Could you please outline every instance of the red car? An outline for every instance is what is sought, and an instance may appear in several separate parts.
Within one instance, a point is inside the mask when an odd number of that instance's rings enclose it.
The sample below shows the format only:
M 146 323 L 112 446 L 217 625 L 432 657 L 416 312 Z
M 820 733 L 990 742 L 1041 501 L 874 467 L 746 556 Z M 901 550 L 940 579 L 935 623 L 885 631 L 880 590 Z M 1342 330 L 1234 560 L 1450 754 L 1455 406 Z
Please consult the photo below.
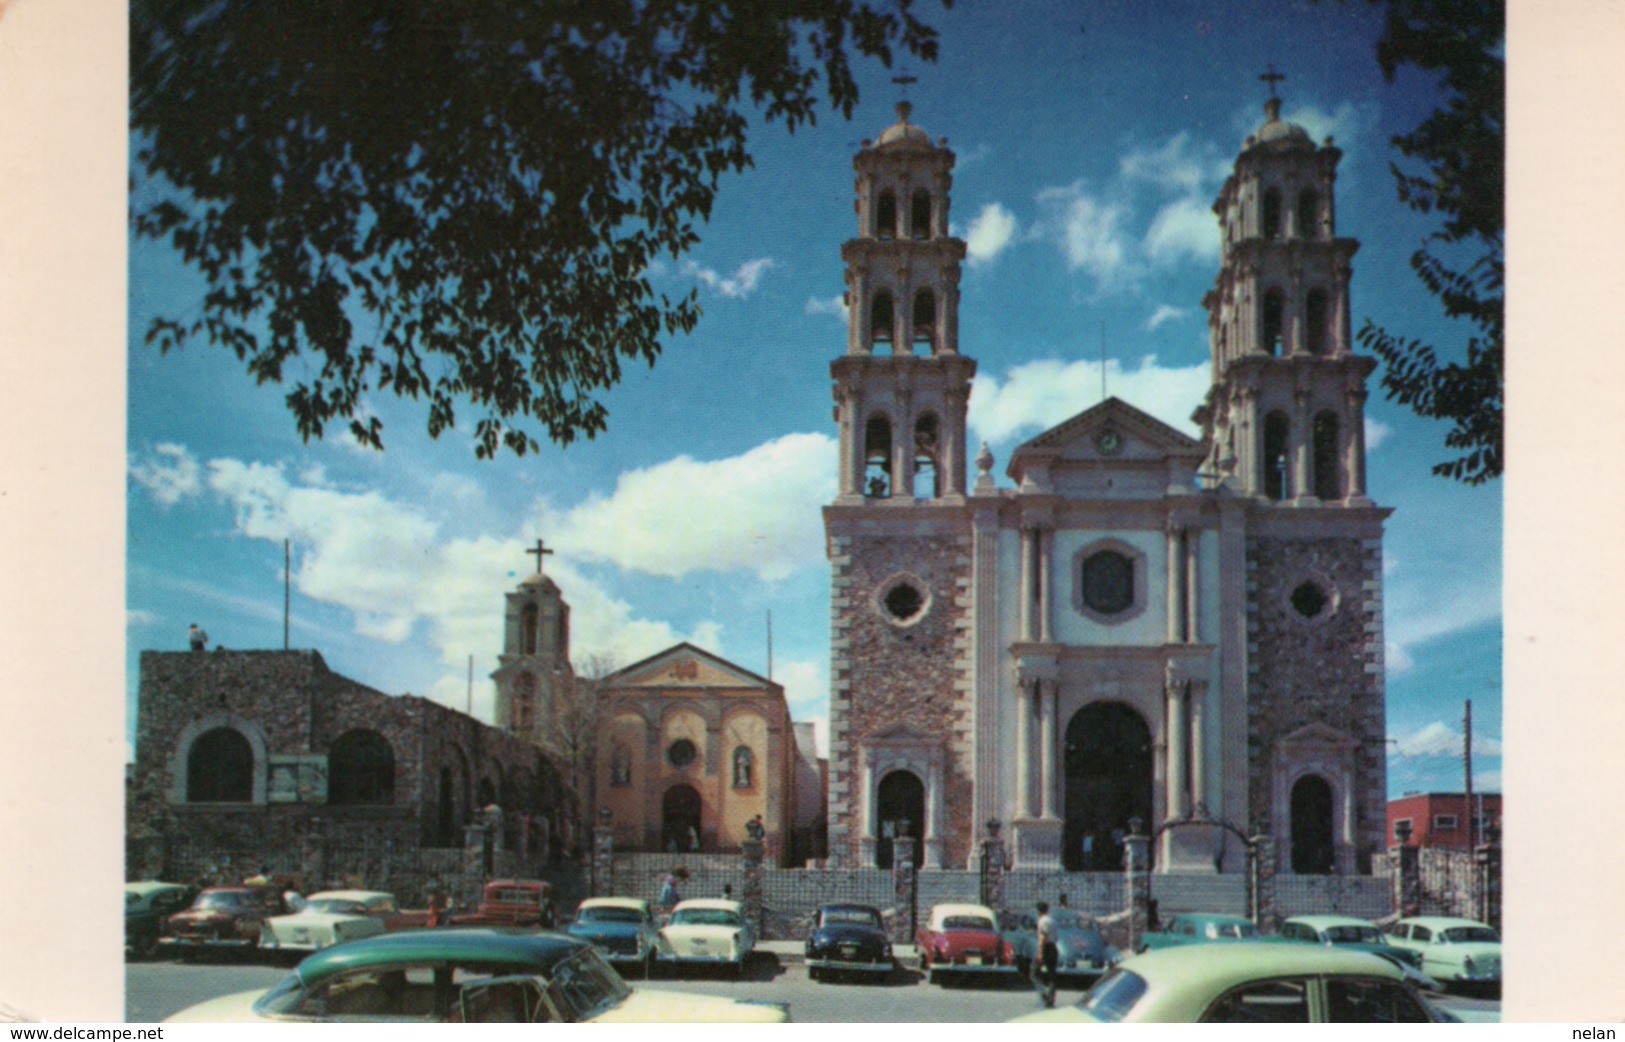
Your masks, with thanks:
M 476 912 L 449 917 L 450 924 L 457 926 L 521 926 L 553 928 L 556 921 L 550 883 L 538 880 L 495 880 L 485 884 L 481 904 Z
M 200 893 L 188 910 L 174 914 L 165 921 L 159 940 L 160 945 L 180 951 L 183 956 L 202 950 L 256 949 L 260 942 L 262 927 L 266 919 L 290 913 L 280 890 L 273 887 L 241 885 L 206 888 Z
M 926 925 L 917 931 L 915 939 L 922 971 L 926 972 L 931 983 L 947 984 L 968 974 L 1016 973 L 1013 950 L 1000 934 L 994 912 L 986 906 L 970 904 L 940 904 L 933 907 Z

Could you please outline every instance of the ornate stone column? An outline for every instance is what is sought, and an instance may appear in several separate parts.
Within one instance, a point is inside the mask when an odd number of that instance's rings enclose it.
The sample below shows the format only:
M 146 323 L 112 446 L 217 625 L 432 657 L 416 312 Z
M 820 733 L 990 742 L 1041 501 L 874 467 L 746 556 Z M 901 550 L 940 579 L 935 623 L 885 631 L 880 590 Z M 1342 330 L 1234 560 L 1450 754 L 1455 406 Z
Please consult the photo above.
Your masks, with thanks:
M 913 498 L 913 471 L 914 421 L 909 392 L 900 387 L 895 395 L 898 411 L 892 439 L 892 479 L 889 498 Z M 894 354 L 902 353 L 894 349 Z
M 1045 819 L 1055 819 L 1056 815 L 1054 811 L 1056 770 L 1056 740 L 1058 685 L 1055 681 L 1039 681 L 1034 684 L 1040 715 L 1040 816 Z
M 1199 553 L 1201 538 L 1201 528 L 1190 527 L 1184 530 L 1185 548 L 1185 594 L 1186 640 L 1191 643 L 1200 643 L 1199 591 L 1200 587 Z
M 1350 500 L 1362 500 L 1366 498 L 1366 452 L 1363 408 L 1368 392 L 1362 387 L 1353 387 L 1348 390 L 1346 395 L 1348 420 L 1347 427 L 1348 446 L 1346 455 L 1347 495 Z
M 1039 617 L 1038 635 L 1041 642 L 1049 644 L 1052 640 L 1053 593 L 1053 552 L 1054 530 L 1050 527 L 1039 528 L 1036 534 L 1039 548 L 1038 585 L 1038 611 Z
M 1021 563 L 1019 630 L 1020 640 L 1031 643 L 1035 638 L 1033 619 L 1033 605 L 1037 591 L 1034 586 L 1036 563 L 1035 528 L 1025 524 L 1020 529 Z
M 1016 773 L 1017 815 L 1023 818 L 1031 818 L 1033 814 L 1031 795 L 1031 723 L 1039 682 L 1018 680 L 1017 686 Z
M 1284 490 L 1283 500 L 1304 501 L 1312 497 L 1312 489 L 1309 479 L 1312 441 L 1309 428 L 1309 403 L 1307 393 L 1300 390 L 1294 393 L 1294 404 L 1289 441 L 1290 475 L 1290 487 Z
M 1180 528 L 1171 516 L 1165 527 L 1166 559 L 1166 596 L 1167 600 L 1166 619 L 1166 639 L 1170 644 L 1181 640 L 1180 627 L 1181 599 L 1179 595 L 1180 586 L 1179 571 L 1179 542 Z
M 1188 742 L 1187 728 L 1186 681 L 1176 679 L 1171 668 L 1166 686 L 1168 731 L 1166 798 L 1167 818 L 1176 820 L 1188 815 L 1186 775 Z
M 1193 810 L 1205 815 L 1209 812 L 1207 796 L 1205 750 L 1205 706 L 1209 683 L 1204 680 L 1191 680 L 1189 700 L 1190 722 L 1191 795 Z

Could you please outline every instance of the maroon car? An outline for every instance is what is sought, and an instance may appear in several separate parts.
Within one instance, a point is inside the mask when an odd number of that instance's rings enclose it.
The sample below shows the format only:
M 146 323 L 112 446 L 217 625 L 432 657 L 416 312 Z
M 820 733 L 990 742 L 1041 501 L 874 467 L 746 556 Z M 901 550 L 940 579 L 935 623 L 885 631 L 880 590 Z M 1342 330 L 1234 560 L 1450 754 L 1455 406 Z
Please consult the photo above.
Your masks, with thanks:
M 494 880 L 485 885 L 480 906 L 476 912 L 449 917 L 450 924 L 457 926 L 521 926 L 553 928 L 556 922 L 550 883 L 539 880 Z
M 208 888 L 200 892 L 188 910 L 171 915 L 165 922 L 159 940 L 160 946 L 179 951 L 183 957 L 204 950 L 249 950 L 258 948 L 264 919 L 290 912 L 279 888 L 241 885 Z
M 1000 934 L 994 914 L 987 906 L 969 904 L 940 904 L 933 907 L 926 925 L 917 931 L 915 939 L 922 971 L 927 972 L 929 983 L 948 984 L 972 974 L 1001 974 L 1017 972 L 1012 949 Z

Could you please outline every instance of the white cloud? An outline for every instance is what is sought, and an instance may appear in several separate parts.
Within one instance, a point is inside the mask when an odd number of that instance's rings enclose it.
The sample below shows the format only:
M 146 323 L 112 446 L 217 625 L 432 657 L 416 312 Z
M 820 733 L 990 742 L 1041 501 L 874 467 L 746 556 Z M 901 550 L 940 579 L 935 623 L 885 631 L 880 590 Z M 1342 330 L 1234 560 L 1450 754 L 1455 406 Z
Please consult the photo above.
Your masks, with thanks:
M 966 237 L 968 262 L 973 266 L 991 262 L 1010 242 L 1015 235 L 1017 224 L 1014 214 L 995 201 L 983 207 L 971 224 Z
M 1463 733 L 1442 721 L 1434 721 L 1406 735 L 1396 736 L 1395 755 L 1402 757 L 1460 757 L 1463 746 Z M 1473 738 L 1473 752 L 1475 756 L 1502 756 L 1502 742 L 1498 739 L 1479 733 Z
M 1393 431 L 1390 426 L 1368 416 L 1365 419 L 1364 429 L 1365 433 L 1365 447 L 1369 453 L 1386 440 Z
M 1500 793 L 1502 789 L 1502 773 L 1499 769 L 1476 772 L 1473 777 L 1474 793 Z
M 685 260 L 682 265 L 683 273 L 697 279 L 709 288 L 728 298 L 741 299 L 753 292 L 765 272 L 778 265 L 773 259 L 764 257 L 745 261 L 731 275 L 725 276 L 712 269 L 702 267 L 690 260 Z
M 1387 640 L 1384 646 L 1384 658 L 1385 674 L 1393 676 L 1397 676 L 1409 671 L 1415 664 L 1414 659 L 1404 646 L 1392 640 Z
M 1182 318 L 1190 312 L 1189 308 L 1179 307 L 1168 305 L 1159 305 L 1152 314 L 1145 327 L 1147 331 L 1153 331 L 1166 322 Z
M 804 308 L 804 313 L 808 315 L 831 315 L 839 317 L 844 323 L 849 317 L 849 308 L 844 294 L 828 298 L 808 298 Z
M 1070 270 L 1083 270 L 1105 286 L 1110 286 L 1128 274 L 1130 244 L 1122 227 L 1128 216 L 1127 209 L 1120 204 L 1104 202 L 1084 192 L 1083 183 L 1079 181 L 1067 186 L 1044 189 L 1036 198 L 1043 213 L 1035 234 L 1055 240 Z
M 126 609 L 126 626 L 132 626 L 149 625 L 157 622 L 159 617 L 153 612 L 137 609 Z
M 1021 434 L 1036 434 L 1100 402 L 1101 372 L 1099 361 L 1040 359 L 1009 369 L 1002 380 L 990 375 L 978 375 L 974 380 L 968 422 L 979 440 L 997 443 Z M 1116 359 L 1107 359 L 1107 393 L 1133 403 L 1164 422 L 1195 437 L 1201 433 L 1189 416 L 1210 385 L 1207 362 L 1184 368 L 1159 367 L 1154 355 L 1147 355 L 1131 370 Z
M 607 561 L 623 569 L 676 578 L 695 571 L 749 571 L 768 581 L 784 578 L 801 567 L 823 565 L 823 532 L 820 508 L 835 495 L 837 453 L 832 439 L 822 434 L 790 434 L 731 458 L 706 462 L 683 456 L 644 469 L 623 473 L 609 497 L 595 497 L 546 523 L 558 546 L 579 560 Z
M 1222 180 L 1226 172 L 1226 164 L 1218 157 L 1216 148 L 1208 143 L 1195 144 L 1187 131 L 1181 131 L 1171 137 L 1160 147 L 1153 149 L 1135 149 L 1119 160 L 1119 171 L 1124 180 L 1147 183 L 1173 193 L 1194 194 L 1204 191 L 1207 184 Z
M 1196 196 L 1189 196 L 1168 204 L 1161 209 L 1153 220 L 1144 240 L 1145 252 L 1154 264 L 1168 265 L 1187 258 L 1217 265 L 1220 253 L 1220 237 L 1218 223 L 1209 206 Z
M 1317 145 L 1330 135 L 1346 150 L 1350 141 L 1356 138 L 1367 122 L 1367 118 L 1351 103 L 1346 101 L 1339 104 L 1334 111 L 1328 112 L 1314 105 L 1298 106 L 1283 114 L 1286 120 L 1301 125 Z
M 828 712 L 828 659 L 816 660 L 792 660 L 775 663 L 773 679 L 784 686 L 786 699 L 793 719 L 798 722 L 813 722 L 815 726 L 815 745 L 820 756 L 827 756 Z
M 166 508 L 186 499 L 201 493 L 200 470 L 198 462 L 184 446 L 172 443 L 164 443 L 156 446 L 152 455 L 133 464 L 130 468 L 131 477 L 135 482 L 148 490 L 154 500 Z

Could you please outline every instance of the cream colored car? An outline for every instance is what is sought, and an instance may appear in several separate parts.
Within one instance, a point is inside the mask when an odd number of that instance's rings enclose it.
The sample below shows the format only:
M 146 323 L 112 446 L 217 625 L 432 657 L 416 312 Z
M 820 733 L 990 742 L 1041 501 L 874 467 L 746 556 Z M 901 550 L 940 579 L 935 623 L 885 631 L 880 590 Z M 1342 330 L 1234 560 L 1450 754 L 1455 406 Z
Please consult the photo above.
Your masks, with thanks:
M 741 975 L 757 940 L 755 930 L 745 918 L 740 902 L 722 899 L 691 899 L 677 903 L 667 924 L 661 931 L 661 961 L 668 965 L 697 964 L 723 965 L 730 968 L 736 977 Z
M 383 915 L 395 911 L 395 897 L 383 892 L 350 890 L 321 892 L 306 898 L 305 906 L 297 913 L 269 918 L 263 923 L 260 941 L 261 951 L 305 954 L 345 942 L 383 934 L 387 930 Z

